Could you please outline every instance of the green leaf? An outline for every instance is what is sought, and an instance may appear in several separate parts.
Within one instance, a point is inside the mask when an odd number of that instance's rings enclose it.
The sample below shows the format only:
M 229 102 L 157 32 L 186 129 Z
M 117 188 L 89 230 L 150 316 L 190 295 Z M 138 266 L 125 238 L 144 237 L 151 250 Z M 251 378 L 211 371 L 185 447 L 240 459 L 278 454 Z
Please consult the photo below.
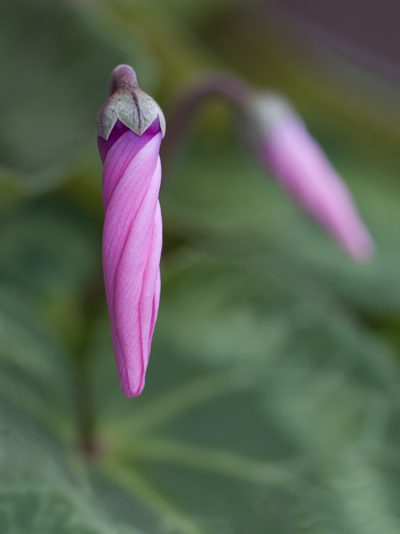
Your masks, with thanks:
M 361 532 L 366 523 L 357 507 L 357 486 L 348 484 L 350 473 L 356 471 L 361 480 L 379 479 L 379 485 L 369 485 L 367 497 L 377 504 L 370 513 L 372 524 L 377 524 L 381 516 L 389 532 L 395 532 L 399 518 L 387 500 L 393 489 L 378 461 L 384 457 L 394 468 L 399 454 L 387 459 L 389 429 L 385 423 L 399 411 L 397 367 L 390 347 L 358 326 L 332 301 L 304 302 L 304 294 L 291 291 L 286 279 L 278 286 L 262 274 L 212 259 L 188 254 L 165 266 L 163 298 L 145 393 L 134 401 L 115 397 L 116 379 L 108 379 L 114 365 L 105 319 L 99 322 L 93 351 L 100 357 L 97 405 L 102 405 L 100 439 L 105 453 L 92 476 L 100 497 L 113 515 L 151 532 L 265 532 L 266 525 L 274 532 Z M 282 297 L 281 314 L 273 313 L 269 295 L 275 303 L 280 292 Z M 245 321 L 231 322 L 235 314 L 253 317 L 251 331 Z
M 67 377 L 69 371 L 65 354 L 57 342 L 48 332 L 46 328 L 35 315 L 29 303 L 25 301 L 22 295 L 8 291 L 2 286 L 0 301 L 0 478 L 0 520 L 4 532 L 20 532 L 45 533 L 56 532 L 96 533 L 105 532 L 95 514 L 86 491 L 67 473 L 65 463 L 72 463 L 61 454 L 60 439 L 67 443 L 71 441 L 72 405 Z
M 10 287 L 16 288 L 39 307 L 48 319 L 50 324 L 65 332 L 71 340 L 76 334 L 82 318 L 83 291 L 91 287 L 100 276 L 100 233 L 93 223 L 77 207 L 53 197 L 48 199 L 24 205 L 3 219 L 0 229 L 0 245 L 3 253 L 0 259 L 0 279 Z

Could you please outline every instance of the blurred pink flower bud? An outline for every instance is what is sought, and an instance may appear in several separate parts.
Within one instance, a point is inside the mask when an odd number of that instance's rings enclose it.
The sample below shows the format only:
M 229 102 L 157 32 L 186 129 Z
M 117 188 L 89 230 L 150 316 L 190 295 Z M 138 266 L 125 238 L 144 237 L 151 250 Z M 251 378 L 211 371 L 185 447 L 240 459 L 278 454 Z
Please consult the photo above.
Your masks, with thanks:
M 358 260 L 366 259 L 373 251 L 373 242 L 357 211 L 349 191 L 316 142 L 308 132 L 303 122 L 282 98 L 275 96 L 266 95 L 256 97 L 252 103 L 251 116 L 258 126 L 257 139 L 253 136 L 256 143 L 258 154 L 263 164 L 275 174 L 280 184 L 327 229 L 346 250 L 351 255 Z
M 165 126 L 162 112 L 155 102 L 138 88 L 134 70 L 123 64 L 113 71 L 111 95 L 98 114 L 99 150 L 104 165 L 103 176 L 103 201 L 105 212 L 102 255 L 106 296 L 112 329 L 112 337 L 122 391 L 128 396 L 138 396 L 143 390 L 153 334 L 158 311 L 160 292 L 160 276 L 159 267 L 162 244 L 162 226 L 159 196 L 161 173 L 159 152 Z

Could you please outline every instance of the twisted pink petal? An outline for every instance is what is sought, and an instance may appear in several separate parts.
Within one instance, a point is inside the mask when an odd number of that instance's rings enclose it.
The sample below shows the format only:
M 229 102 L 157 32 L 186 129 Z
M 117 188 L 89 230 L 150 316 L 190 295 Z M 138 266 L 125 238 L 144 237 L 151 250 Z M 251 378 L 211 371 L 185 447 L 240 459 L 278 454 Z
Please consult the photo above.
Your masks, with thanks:
M 108 141 L 99 138 L 99 148 L 104 162 L 103 183 L 103 200 L 105 212 L 103 235 L 103 266 L 106 294 L 112 328 L 112 336 L 122 390 L 128 396 L 138 396 L 144 387 L 146 369 L 148 365 L 151 343 L 158 311 L 160 292 L 160 278 L 159 267 L 162 244 L 162 227 L 159 194 L 161 175 L 159 152 L 162 136 L 157 120 L 141 137 L 117 123 Z
M 326 228 L 355 259 L 363 259 L 371 254 L 373 247 L 372 241 L 367 230 L 358 214 L 349 191 L 329 162 L 318 145 L 309 134 L 301 120 L 293 116 L 283 118 L 272 126 L 267 140 L 261 151 L 261 158 L 266 165 L 273 170 L 282 186 L 290 192 L 312 215 L 323 224 Z

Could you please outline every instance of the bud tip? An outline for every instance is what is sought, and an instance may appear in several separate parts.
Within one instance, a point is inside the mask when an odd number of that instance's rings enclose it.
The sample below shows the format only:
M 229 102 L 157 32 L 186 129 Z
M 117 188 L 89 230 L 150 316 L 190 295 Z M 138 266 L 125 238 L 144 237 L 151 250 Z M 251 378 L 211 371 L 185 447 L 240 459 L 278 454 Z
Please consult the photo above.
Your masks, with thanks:
M 130 65 L 120 64 L 111 73 L 110 93 L 108 98 L 98 113 L 96 121 L 97 125 L 98 135 L 107 141 L 111 132 L 118 120 L 128 128 L 138 135 L 142 135 L 154 122 L 158 118 L 163 138 L 166 130 L 165 119 L 162 110 L 153 98 L 140 89 L 134 69 Z

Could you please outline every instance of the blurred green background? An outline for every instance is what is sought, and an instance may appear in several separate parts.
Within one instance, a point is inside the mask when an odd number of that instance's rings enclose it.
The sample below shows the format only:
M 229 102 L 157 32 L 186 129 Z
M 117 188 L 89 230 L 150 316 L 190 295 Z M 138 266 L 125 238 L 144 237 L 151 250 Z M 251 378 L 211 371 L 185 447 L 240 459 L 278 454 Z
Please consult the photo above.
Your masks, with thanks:
M 268 3 L 221 0 L 20 0 L 0 0 L 0 407 L 0 524 L 2 533 L 281 534 L 396 534 L 400 532 L 400 277 L 399 82 L 327 43 Z M 280 191 L 251 157 L 229 108 L 220 102 L 207 105 L 187 133 L 184 146 L 166 172 L 161 198 L 165 228 L 161 304 L 145 391 L 139 399 L 124 399 L 117 381 L 101 275 L 101 166 L 96 147 L 95 114 L 105 98 L 110 70 L 120 62 L 133 64 L 143 88 L 158 99 L 168 117 L 175 99 L 199 74 L 221 68 L 264 88 L 271 87 L 289 96 L 348 184 L 376 241 L 377 257 L 362 266 L 355 263 Z

